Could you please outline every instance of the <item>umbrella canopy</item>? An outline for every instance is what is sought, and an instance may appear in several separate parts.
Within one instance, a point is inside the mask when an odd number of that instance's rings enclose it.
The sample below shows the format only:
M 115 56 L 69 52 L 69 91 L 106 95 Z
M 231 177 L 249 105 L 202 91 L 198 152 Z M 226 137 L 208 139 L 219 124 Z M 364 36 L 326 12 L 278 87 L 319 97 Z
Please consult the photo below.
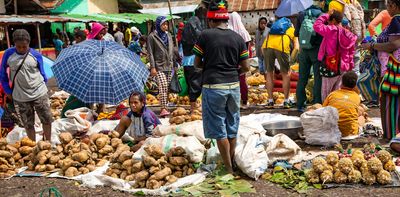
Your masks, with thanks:
M 52 68 L 59 87 L 75 96 L 79 99 L 86 103 L 99 103 L 116 104 L 129 97 L 131 91 L 143 91 L 145 83 L 148 77 L 149 72 L 145 65 L 141 62 L 140 57 L 115 42 L 110 41 L 88 40 L 65 49 L 61 52 Z
M 48 79 L 49 78 L 50 78 L 54 76 L 53 72 L 52 72 L 51 68 L 54 64 L 54 61 L 46 56 L 45 55 L 41 55 L 43 56 L 43 64 L 45 73 Z
M 275 15 L 277 15 L 279 17 L 291 16 L 296 14 L 307 9 L 308 8 L 312 5 L 313 5 L 313 0 L 283 0 L 278 7 L 275 13 Z

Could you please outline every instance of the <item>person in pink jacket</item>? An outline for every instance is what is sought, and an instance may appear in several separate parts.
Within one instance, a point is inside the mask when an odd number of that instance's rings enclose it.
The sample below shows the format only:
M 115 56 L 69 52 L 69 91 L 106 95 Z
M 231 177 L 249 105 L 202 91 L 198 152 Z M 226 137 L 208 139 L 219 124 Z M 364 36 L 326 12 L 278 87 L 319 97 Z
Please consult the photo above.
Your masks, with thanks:
M 348 30 L 342 27 L 341 24 L 343 17 L 343 15 L 339 12 L 332 10 L 328 14 L 324 14 L 319 17 L 314 24 L 313 27 L 316 33 L 320 34 L 323 38 L 319 51 L 318 56 L 318 60 L 321 61 L 323 60 L 325 56 L 330 56 L 335 55 L 338 51 L 340 54 L 340 68 L 341 74 L 335 77 L 322 77 L 322 89 L 321 87 L 322 101 L 332 92 L 339 89 L 341 84 L 341 77 L 345 72 L 350 71 L 354 68 L 354 62 L 353 60 L 355 52 L 355 47 L 357 36 Z

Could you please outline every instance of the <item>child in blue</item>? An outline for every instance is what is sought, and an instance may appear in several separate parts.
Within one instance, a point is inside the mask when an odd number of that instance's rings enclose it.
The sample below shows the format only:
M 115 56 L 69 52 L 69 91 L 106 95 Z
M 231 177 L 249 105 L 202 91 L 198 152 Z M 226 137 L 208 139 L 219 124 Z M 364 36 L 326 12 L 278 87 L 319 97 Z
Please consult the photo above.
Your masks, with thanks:
M 160 121 L 154 113 L 154 112 L 145 106 L 146 99 L 143 93 L 137 92 L 133 92 L 129 98 L 129 104 L 131 111 L 127 115 L 122 117 L 120 121 L 115 130 L 119 133 L 121 137 L 127 132 L 130 137 L 133 137 L 135 145 L 131 148 L 135 153 L 142 146 L 144 142 L 147 138 L 152 136 L 152 133 L 155 127 L 161 123 Z

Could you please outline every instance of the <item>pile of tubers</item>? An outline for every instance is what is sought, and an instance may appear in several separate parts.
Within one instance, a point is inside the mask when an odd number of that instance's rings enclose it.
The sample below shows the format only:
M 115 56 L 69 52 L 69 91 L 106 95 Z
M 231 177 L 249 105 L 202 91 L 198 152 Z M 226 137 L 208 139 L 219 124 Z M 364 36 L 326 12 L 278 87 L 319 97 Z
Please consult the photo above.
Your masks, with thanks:
M 334 152 L 330 152 L 325 159 L 318 157 L 312 160 L 312 168 L 306 175 L 307 181 L 314 184 L 319 183 L 330 183 L 332 182 L 340 184 L 349 183 L 358 183 L 362 182 L 367 185 L 371 185 L 377 183 L 384 185 L 389 184 L 393 181 L 390 172 L 395 171 L 395 165 L 389 152 L 385 150 L 378 151 L 377 157 L 373 157 L 368 160 L 362 151 L 357 150 L 352 153 L 351 157 L 347 157 L 339 158 L 338 154 Z
M 8 144 L 5 138 L 0 138 L 0 177 L 1 179 L 10 177 L 16 174 L 16 161 L 14 157 L 12 157 L 16 154 L 20 154 L 18 152 L 18 149 Z
M 50 98 L 50 101 L 51 111 L 55 120 L 60 118 L 61 116 L 61 111 L 64 106 L 65 106 L 66 100 L 67 99 L 66 97 L 58 96 L 54 96 Z
M 160 104 L 160 103 L 159 99 L 151 94 L 147 94 L 146 97 L 146 104 L 150 106 L 156 106 Z
M 250 88 L 249 91 L 248 97 L 248 101 L 250 105 L 266 105 L 268 102 L 268 94 L 266 89 L 252 88 Z
M 195 173 L 195 170 L 190 162 L 190 159 L 185 150 L 181 147 L 176 147 L 171 149 L 165 154 L 160 146 L 154 145 L 150 145 L 144 148 L 147 154 L 142 156 L 142 160 L 138 160 L 132 159 L 133 153 L 129 152 L 129 148 L 122 148 L 116 151 L 112 158 L 110 167 L 105 174 L 112 177 L 122 179 L 128 181 L 134 181 L 133 188 L 138 188 L 157 189 L 164 185 L 168 185 L 176 182 L 178 178 L 181 178 Z
M 171 113 L 171 117 L 169 120 L 170 124 L 174 125 L 172 124 L 178 125 L 183 123 L 188 122 L 199 120 L 202 120 L 202 117 L 201 108 L 197 109 L 198 110 L 193 110 L 193 112 L 191 115 L 189 110 L 185 110 L 184 108 L 180 107 L 179 106 L 176 110 Z
M 265 80 L 264 75 L 263 75 L 259 73 L 254 73 L 256 74 L 251 75 L 253 76 L 247 77 L 247 84 L 251 86 L 256 86 L 263 85 L 267 82 Z

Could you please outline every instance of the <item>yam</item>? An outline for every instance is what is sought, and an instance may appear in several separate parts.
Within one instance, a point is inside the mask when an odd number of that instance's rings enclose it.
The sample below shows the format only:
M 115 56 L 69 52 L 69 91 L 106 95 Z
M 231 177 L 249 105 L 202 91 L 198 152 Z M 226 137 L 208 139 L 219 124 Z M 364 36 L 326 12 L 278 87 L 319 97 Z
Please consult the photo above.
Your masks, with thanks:
M 62 144 L 61 146 L 60 144 L 56 146 L 56 150 L 58 153 L 62 153 L 63 151 L 63 149 Z
M 99 158 L 98 153 L 94 152 L 91 154 L 91 158 L 94 159 L 98 159 Z
M 167 157 L 165 156 L 162 157 L 156 161 L 161 165 L 164 165 L 168 163 L 167 161 Z
M 45 164 L 48 159 L 45 155 L 43 156 L 36 157 L 38 163 L 42 165 Z
M 57 164 L 60 159 L 60 157 L 58 156 L 51 156 L 49 159 L 49 163 L 52 164 Z
M 156 159 L 150 156 L 142 155 L 142 159 L 145 166 L 148 167 L 153 166 L 157 166 L 158 164 L 159 163 L 155 160 Z
M 62 170 L 66 170 L 72 166 L 73 162 L 74 162 L 71 158 L 67 157 L 66 159 L 62 160 L 60 160 L 58 164 L 59 164 L 59 166 Z
M 163 169 L 155 173 L 155 174 L 150 177 L 150 180 L 154 179 L 157 180 L 161 180 L 165 178 L 167 176 L 172 174 L 172 172 L 170 168 L 167 167 Z
M 104 159 L 100 160 L 96 163 L 97 168 L 98 167 L 100 167 L 104 165 L 107 161 L 108 160 L 102 160 Z
M 116 175 L 120 175 L 122 172 L 122 170 L 118 169 L 112 169 L 113 173 L 118 174 Z
M 187 171 L 187 175 L 191 175 L 195 173 L 195 170 L 193 168 L 189 167 Z
M 144 188 L 146 185 L 146 181 L 138 181 L 140 182 L 136 181 L 132 186 L 134 188 Z
M 131 168 L 133 164 L 133 160 L 131 159 L 127 159 L 129 160 L 125 160 L 122 164 L 122 168 L 125 169 Z
M 178 178 L 182 178 L 183 176 L 183 172 L 181 171 L 175 171 L 173 174 L 174 176 Z
M 89 158 L 89 153 L 86 151 L 82 151 L 78 153 L 74 153 L 72 156 L 72 159 L 81 163 L 86 162 Z
M 146 188 L 149 189 L 157 189 L 161 187 L 161 183 L 159 181 L 155 180 L 147 180 L 146 184 Z
M 144 147 L 144 149 L 148 155 L 154 157 L 156 159 L 158 159 L 165 155 L 164 152 L 163 152 L 161 147 L 157 145 L 150 145 L 146 147 Z
M 135 175 L 133 174 L 129 175 L 128 175 L 123 179 L 127 181 L 131 181 L 135 180 Z
M 90 141 L 95 142 L 98 138 L 102 137 L 102 134 L 98 133 L 92 133 L 94 134 L 90 135 L 89 139 L 90 137 Z
M 113 155 L 112 153 L 111 160 L 112 161 L 116 161 L 122 152 L 126 151 L 130 151 L 130 147 L 128 145 L 124 144 L 120 144 L 117 148 L 115 152 L 114 153 Z
M 110 167 L 114 169 L 124 169 L 121 163 L 112 163 Z
M 87 165 L 86 168 L 88 168 L 90 172 L 94 171 L 96 168 L 96 166 L 94 165 Z
M 125 180 L 125 179 L 128 175 L 127 171 L 125 170 L 121 172 L 120 177 L 121 179 Z
M 47 164 L 46 167 L 46 171 L 53 171 L 55 169 L 55 165 L 51 164 Z
M 16 148 L 17 149 L 19 149 L 21 147 L 21 143 L 22 142 L 18 141 L 17 142 L 11 145 L 12 146 Z
M 79 171 L 81 174 L 86 174 L 90 172 L 90 170 L 86 167 L 81 167 L 80 166 Z
M 106 155 L 113 152 L 113 147 L 109 145 L 105 145 L 102 149 L 99 150 L 99 153 L 105 155 Z
M 3 165 L 0 165 L 0 172 L 7 172 L 7 170 L 11 169 L 5 164 L 1 164 Z
M 122 140 L 118 138 L 115 138 L 111 139 L 111 145 L 113 148 L 117 148 L 118 146 L 118 145 L 122 144 Z
M 6 145 L 6 149 L 14 155 L 18 153 L 18 149 L 11 145 Z
M 112 168 L 108 168 L 105 173 L 105 175 L 110 176 L 114 173 L 113 172 Z
M 165 178 L 166 179 L 168 184 L 171 184 L 177 181 L 179 179 L 173 175 L 170 175 Z
M 20 153 L 18 151 L 16 154 L 15 153 L 13 157 L 15 161 L 17 161 L 21 159 L 22 157 Z
M 37 147 L 39 147 L 39 150 L 50 150 L 51 148 L 51 143 L 48 141 L 40 141 L 37 143 Z
M 63 132 L 59 134 L 60 142 L 63 144 L 68 144 L 73 138 L 72 134 L 68 132 Z
M 101 137 L 96 140 L 96 145 L 98 149 L 101 149 L 106 145 L 110 143 L 110 141 L 108 137 L 109 136 L 105 136 L 105 135 Z
M 131 173 L 135 173 L 141 171 L 144 167 L 144 166 L 143 162 L 138 162 L 133 164 L 131 169 Z
M 27 164 L 28 170 L 33 171 L 35 170 L 35 167 L 32 161 L 29 161 Z M 0 169 L 0 171 L 1 171 L 1 170 Z
M 35 166 L 35 171 L 38 172 L 45 172 L 46 170 L 46 165 L 40 164 Z
M 149 173 L 152 174 L 153 174 L 161 170 L 160 167 L 156 166 L 151 166 L 149 170 Z
M 0 138 L 0 146 L 6 146 L 8 144 L 6 138 Z
M 21 139 L 21 146 L 25 146 L 34 147 L 36 144 L 37 143 L 33 141 L 27 137 L 25 137 Z
M 120 135 L 117 131 L 114 131 L 110 132 L 109 136 L 112 138 L 119 138 L 120 136 Z
M 0 150 L 0 157 L 9 158 L 13 156 L 13 154 L 11 152 L 3 150 Z
M 79 170 L 78 172 L 77 168 L 73 167 L 69 167 L 65 172 L 64 175 L 68 177 L 72 177 L 80 175 L 79 174 Z
M 170 152 L 172 156 L 181 156 L 186 153 L 185 149 L 184 149 L 180 146 L 172 148 L 168 151 Z
M 139 172 L 134 175 L 135 177 L 135 181 L 141 181 L 145 180 L 149 178 L 149 172 L 147 170 L 143 170 Z
M 10 165 L 15 165 L 15 161 L 13 157 L 10 157 L 8 160 Z
M 122 163 L 127 160 L 132 158 L 133 154 L 134 153 L 129 151 L 125 151 L 121 153 L 118 158 L 118 161 Z
M 170 157 L 169 159 L 169 163 L 172 163 L 170 164 L 180 166 L 183 165 L 187 165 L 189 162 L 186 158 L 182 157 Z

